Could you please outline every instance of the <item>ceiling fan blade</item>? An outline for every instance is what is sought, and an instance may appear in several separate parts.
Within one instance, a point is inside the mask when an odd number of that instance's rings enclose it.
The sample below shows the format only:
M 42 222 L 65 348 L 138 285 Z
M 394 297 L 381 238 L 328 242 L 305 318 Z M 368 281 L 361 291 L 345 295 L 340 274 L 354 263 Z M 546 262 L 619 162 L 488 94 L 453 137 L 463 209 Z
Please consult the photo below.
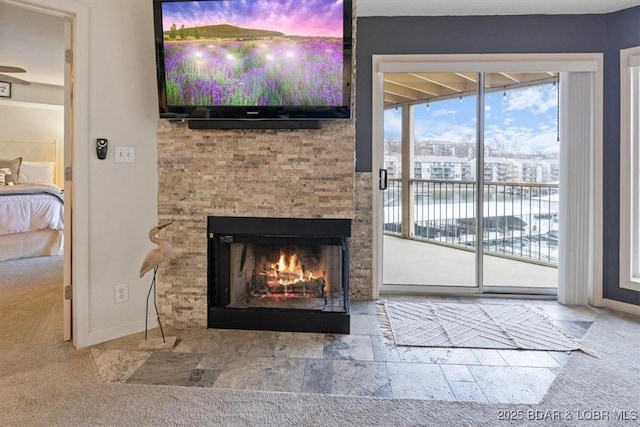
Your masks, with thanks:
M 26 70 L 22 68 L 9 66 L 0 65 L 0 72 L 11 73 L 22 73 L 26 72 Z
M 27 81 L 10 76 L 4 74 L 0 74 L 0 81 L 21 85 L 30 85 L 31 83 Z

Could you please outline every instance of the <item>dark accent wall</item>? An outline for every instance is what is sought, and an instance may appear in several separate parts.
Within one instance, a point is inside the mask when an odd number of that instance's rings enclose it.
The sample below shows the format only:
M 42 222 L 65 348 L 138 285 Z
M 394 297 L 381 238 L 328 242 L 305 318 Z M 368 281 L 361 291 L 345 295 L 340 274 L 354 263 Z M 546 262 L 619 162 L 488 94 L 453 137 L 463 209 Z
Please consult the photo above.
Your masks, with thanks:
M 607 15 L 607 25 L 606 32 L 608 40 L 604 53 L 604 83 L 603 164 L 604 168 L 603 181 L 604 194 L 603 207 L 603 266 L 604 298 L 640 305 L 640 292 L 619 288 L 619 278 L 620 260 L 619 256 L 620 230 L 620 180 L 619 176 L 620 164 L 620 50 L 640 45 L 640 6 Z
M 375 54 L 468 54 L 491 53 L 604 53 L 605 66 L 604 71 L 604 207 L 604 293 L 607 298 L 640 305 L 640 293 L 620 289 L 618 277 L 619 265 L 619 212 L 620 84 L 619 49 L 640 44 L 640 6 L 604 15 L 537 15 L 503 16 L 429 17 L 364 17 L 358 19 L 357 52 L 356 139 L 356 172 L 372 172 L 372 126 L 371 122 L 372 100 L 371 92 L 372 82 L 371 57 Z

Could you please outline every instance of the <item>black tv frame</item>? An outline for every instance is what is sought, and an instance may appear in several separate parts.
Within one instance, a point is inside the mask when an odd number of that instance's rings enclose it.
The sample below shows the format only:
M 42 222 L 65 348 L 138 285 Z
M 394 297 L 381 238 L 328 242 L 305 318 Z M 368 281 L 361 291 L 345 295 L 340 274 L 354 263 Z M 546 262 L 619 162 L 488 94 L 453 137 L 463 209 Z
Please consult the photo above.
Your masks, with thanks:
M 287 130 L 304 129 L 322 129 L 322 121 L 318 120 L 262 119 L 209 120 L 203 119 L 188 119 L 187 122 L 189 129 L 196 130 L 219 129 L 283 129 Z
M 347 120 L 352 118 L 352 92 L 351 88 L 352 76 L 352 31 L 353 7 L 352 0 L 344 0 L 343 27 L 343 95 L 344 105 L 327 107 L 301 106 L 170 106 L 166 103 L 165 88 L 163 39 L 164 41 L 161 7 L 163 3 L 193 1 L 197 0 L 153 0 L 155 45 L 156 51 L 156 70 L 157 78 L 159 115 L 161 119 L 178 120 L 187 120 L 189 129 L 321 129 L 322 121 L 333 120 Z M 215 0 L 198 0 L 202 1 L 217 1 Z

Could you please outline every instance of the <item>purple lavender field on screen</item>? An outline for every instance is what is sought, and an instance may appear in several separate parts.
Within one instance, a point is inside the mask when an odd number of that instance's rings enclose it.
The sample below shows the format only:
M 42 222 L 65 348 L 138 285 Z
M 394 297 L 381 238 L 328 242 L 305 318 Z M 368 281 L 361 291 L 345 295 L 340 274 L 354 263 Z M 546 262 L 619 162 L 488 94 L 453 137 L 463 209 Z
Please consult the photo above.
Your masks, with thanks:
M 167 103 L 171 105 L 232 106 L 342 106 L 344 85 L 343 72 L 343 6 L 340 0 L 250 0 L 240 1 L 224 0 L 218 1 L 171 2 L 163 5 L 165 76 Z

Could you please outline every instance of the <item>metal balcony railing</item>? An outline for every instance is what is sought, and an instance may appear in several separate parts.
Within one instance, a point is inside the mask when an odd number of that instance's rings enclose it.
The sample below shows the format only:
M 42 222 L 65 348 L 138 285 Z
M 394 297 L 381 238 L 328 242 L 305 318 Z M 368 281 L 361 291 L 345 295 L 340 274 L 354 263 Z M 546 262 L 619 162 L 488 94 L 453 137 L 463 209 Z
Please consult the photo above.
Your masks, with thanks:
M 484 191 L 483 248 L 486 253 L 557 267 L 559 187 L 556 183 L 485 182 Z M 472 181 L 409 179 L 409 194 L 403 204 L 402 183 L 401 179 L 390 179 L 384 195 L 384 233 L 470 250 L 476 246 L 476 183 Z M 405 208 L 408 215 L 403 218 Z

